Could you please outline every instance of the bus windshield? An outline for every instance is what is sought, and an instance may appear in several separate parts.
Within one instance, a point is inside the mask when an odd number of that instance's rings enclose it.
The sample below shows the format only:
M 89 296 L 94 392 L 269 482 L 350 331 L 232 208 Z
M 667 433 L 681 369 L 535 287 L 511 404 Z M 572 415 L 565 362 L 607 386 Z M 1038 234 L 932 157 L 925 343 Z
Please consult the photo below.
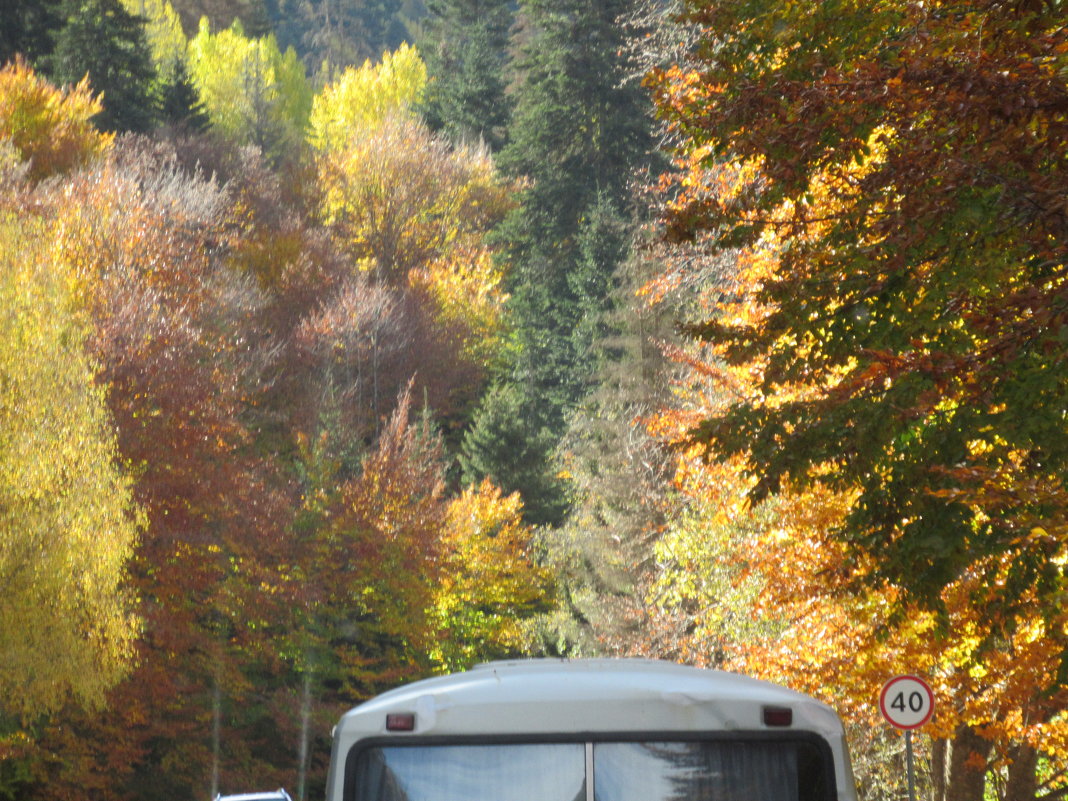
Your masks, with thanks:
M 357 757 L 349 801 L 832 801 L 830 756 L 809 740 L 729 740 L 665 740 L 551 743 L 395 745 L 362 749 Z

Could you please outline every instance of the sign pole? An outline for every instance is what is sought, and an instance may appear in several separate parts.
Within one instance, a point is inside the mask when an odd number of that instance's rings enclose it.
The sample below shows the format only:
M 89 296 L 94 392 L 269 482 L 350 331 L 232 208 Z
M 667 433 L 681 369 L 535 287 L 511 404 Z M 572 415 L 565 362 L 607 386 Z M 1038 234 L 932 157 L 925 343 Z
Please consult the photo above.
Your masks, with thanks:
M 915 785 L 914 762 L 912 736 L 912 729 L 907 729 L 904 734 L 906 751 L 907 778 L 909 797 L 909 801 L 916 801 L 915 796 Z
M 896 728 L 904 731 L 909 801 L 916 801 L 914 758 L 912 733 L 930 720 L 934 712 L 935 699 L 933 690 L 921 677 L 913 675 L 899 675 L 891 679 L 883 686 L 879 699 L 880 710 L 884 718 Z

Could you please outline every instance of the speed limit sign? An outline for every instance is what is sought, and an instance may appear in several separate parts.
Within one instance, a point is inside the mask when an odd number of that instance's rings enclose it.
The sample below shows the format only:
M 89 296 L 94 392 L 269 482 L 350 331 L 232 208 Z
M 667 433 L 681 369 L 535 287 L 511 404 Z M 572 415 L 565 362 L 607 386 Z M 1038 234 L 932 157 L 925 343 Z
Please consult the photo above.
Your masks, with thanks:
M 914 675 L 900 675 L 889 680 L 882 688 L 879 701 L 881 713 L 886 720 L 897 728 L 909 731 L 921 727 L 931 719 L 934 711 L 934 692 L 924 680 Z

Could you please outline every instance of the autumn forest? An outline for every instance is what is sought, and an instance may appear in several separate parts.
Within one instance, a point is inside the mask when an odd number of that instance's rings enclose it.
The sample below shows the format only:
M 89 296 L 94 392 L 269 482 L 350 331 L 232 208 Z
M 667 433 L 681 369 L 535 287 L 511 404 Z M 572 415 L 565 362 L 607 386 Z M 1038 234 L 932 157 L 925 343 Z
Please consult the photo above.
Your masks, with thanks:
M 1068 786 L 1068 3 L 1052 0 L 0 0 L 0 800 L 143 801 L 286 787 L 297 801 L 322 797 L 333 724 L 344 710 L 401 682 L 505 657 L 643 656 L 741 672 L 805 691 L 835 706 L 846 722 L 862 801 L 906 799 L 903 738 L 879 717 L 878 690 L 895 673 L 921 673 L 937 693 L 936 717 L 915 736 L 922 801 L 1065 801 Z

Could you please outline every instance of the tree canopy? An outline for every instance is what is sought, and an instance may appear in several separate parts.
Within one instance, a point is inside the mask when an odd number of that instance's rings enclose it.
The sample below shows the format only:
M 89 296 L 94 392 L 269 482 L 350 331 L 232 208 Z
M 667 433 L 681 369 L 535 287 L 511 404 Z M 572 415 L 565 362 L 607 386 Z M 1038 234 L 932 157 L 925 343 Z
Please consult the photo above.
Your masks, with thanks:
M 423 111 L 433 129 L 441 129 L 454 140 L 472 142 L 481 140 L 497 151 L 504 143 L 511 112 L 511 99 L 507 92 L 508 33 L 513 17 L 512 3 L 501 0 L 429 0 L 428 6 L 427 33 L 424 44 L 430 78 Z
M 28 721 L 57 710 L 69 699 L 95 709 L 104 704 L 105 692 L 127 673 L 139 631 L 126 571 L 137 538 L 137 518 L 129 479 L 116 464 L 116 444 L 104 399 L 84 344 L 88 331 L 85 318 L 75 312 L 63 264 L 50 254 L 34 222 L 20 222 L 7 211 L 0 215 L 0 407 L 0 579 L 5 587 L 0 606 L 0 715 Z M 7 745 L 0 737 L 0 753 Z
M 337 150 L 344 147 L 355 134 L 372 128 L 390 117 L 411 114 L 424 93 L 427 77 L 426 67 L 417 50 L 405 44 L 393 52 L 386 51 L 379 62 L 365 61 L 360 68 L 348 67 L 315 97 L 310 118 L 309 142 L 319 151 Z
M 902 599 L 939 611 L 947 585 L 974 575 L 974 594 L 1007 637 L 1036 604 L 1051 614 L 1049 632 L 1068 657 L 1068 639 L 1054 618 L 1065 588 L 1065 501 L 1068 449 L 1061 399 L 1068 376 L 1060 354 L 1068 320 L 1065 275 L 1068 232 L 1059 192 L 1065 181 L 1068 38 L 1056 3 L 830 3 L 772 8 L 765 2 L 686 3 L 685 19 L 703 32 L 690 58 L 651 77 L 660 111 L 679 137 L 677 192 L 667 205 L 668 234 L 680 241 L 710 230 L 719 248 L 741 248 L 753 266 L 691 332 L 714 346 L 728 364 L 749 364 L 760 378 L 744 395 L 694 427 L 693 438 L 721 456 L 739 455 L 755 481 L 749 497 L 756 503 L 790 484 L 858 493 L 836 532 L 849 544 L 854 580 L 900 587 Z M 753 298 L 760 310 L 739 315 L 736 304 Z
M 94 121 L 103 129 L 110 131 L 149 131 L 156 121 L 156 105 L 152 90 L 156 75 L 142 19 L 129 13 L 120 0 L 67 0 L 59 8 L 66 21 L 56 34 L 55 44 L 48 60 L 51 76 L 58 84 L 75 83 L 87 76 L 92 89 L 101 96 L 102 109 Z
M 93 94 L 85 77 L 62 91 L 37 74 L 24 60 L 18 59 L 0 69 L 0 137 L 10 145 L 19 161 L 28 163 L 29 177 L 40 179 L 59 173 L 65 173 L 85 165 L 108 150 L 113 140 L 113 135 L 99 133 L 90 120 L 103 109 L 99 97 Z
M 312 94 L 303 66 L 292 47 L 282 51 L 273 35 L 258 37 L 247 36 L 240 22 L 235 22 L 227 29 L 215 32 L 206 18 L 202 18 L 198 31 L 189 44 L 189 74 L 213 128 L 233 141 L 254 144 L 275 157 L 291 152 L 302 143 L 312 104 Z
M 660 182 L 665 240 L 681 248 L 644 292 L 651 301 L 697 287 L 686 348 L 680 348 L 679 402 L 655 417 L 651 427 L 677 449 L 675 485 L 683 502 L 657 546 L 660 581 L 651 591 L 653 644 L 667 642 L 688 658 L 717 661 L 826 695 L 851 718 L 863 722 L 880 683 L 898 665 L 924 671 L 938 687 L 941 710 L 931 731 L 931 785 L 937 799 L 981 799 L 989 776 L 1006 799 L 1062 794 L 1068 638 L 1063 601 L 1066 583 L 1064 369 L 1066 219 L 1054 189 L 1065 181 L 1066 37 L 1058 3 L 790 3 L 690 1 L 679 19 L 690 47 L 647 79 L 674 145 L 675 169 Z
M 202 796 L 258 785 L 295 786 L 297 800 L 322 792 L 330 728 L 342 710 L 395 683 L 491 657 L 633 653 L 743 670 L 819 694 L 846 714 L 865 801 L 898 797 L 895 734 L 872 724 L 871 700 L 888 670 L 923 670 L 938 693 L 938 715 L 916 744 L 936 801 L 1057 801 L 1068 781 L 1067 431 L 1065 424 L 1068 72 L 1064 0 L 683 1 L 421 0 L 0 0 L 0 415 L 0 714 L 0 797 L 127 801 Z

